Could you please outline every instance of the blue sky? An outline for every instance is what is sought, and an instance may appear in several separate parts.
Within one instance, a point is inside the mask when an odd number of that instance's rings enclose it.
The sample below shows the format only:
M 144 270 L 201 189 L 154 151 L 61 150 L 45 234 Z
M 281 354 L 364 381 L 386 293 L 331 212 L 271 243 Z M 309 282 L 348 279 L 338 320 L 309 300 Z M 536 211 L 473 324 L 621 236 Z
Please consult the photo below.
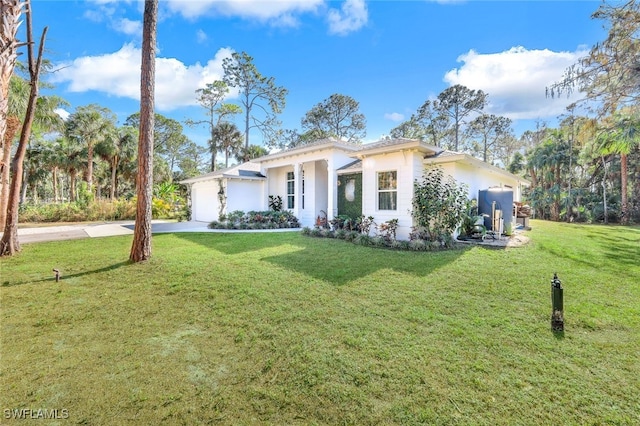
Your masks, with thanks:
M 204 119 L 204 110 L 196 104 L 195 89 L 222 77 L 222 60 L 234 51 L 245 51 L 253 57 L 258 70 L 289 90 L 286 108 L 280 116 L 284 128 L 300 129 L 300 119 L 315 105 L 337 92 L 357 99 L 368 122 L 365 142 L 376 141 L 413 113 L 424 103 L 455 83 L 489 93 L 488 112 L 512 118 L 517 135 L 534 128 L 536 119 L 553 124 L 571 100 L 545 98 L 545 86 L 559 79 L 565 69 L 606 36 L 601 22 L 589 18 L 601 3 L 597 1 L 402 1 L 350 0 L 337 2 L 318 0 L 161 0 L 156 73 L 156 112 L 180 121 Z M 139 1 L 75 1 L 33 0 L 34 29 L 37 38 L 45 25 L 49 27 L 45 52 L 58 70 L 45 78 L 56 86 L 52 92 L 70 101 L 69 113 L 77 107 L 95 102 L 116 112 L 120 123 L 139 109 L 139 69 L 143 3 Z M 205 128 L 185 128 L 185 135 L 204 146 L 207 139 Z M 251 133 L 252 143 L 260 143 L 260 136 Z

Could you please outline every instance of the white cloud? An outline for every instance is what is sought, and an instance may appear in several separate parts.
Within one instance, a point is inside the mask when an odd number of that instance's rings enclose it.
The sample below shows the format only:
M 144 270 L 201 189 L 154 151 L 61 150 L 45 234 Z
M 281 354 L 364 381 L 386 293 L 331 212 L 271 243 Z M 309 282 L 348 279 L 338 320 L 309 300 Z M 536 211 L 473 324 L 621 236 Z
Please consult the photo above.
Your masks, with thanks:
M 395 112 L 391 113 L 385 113 L 384 116 L 385 119 L 390 120 L 396 122 L 400 122 L 404 120 L 405 116 L 402 114 Z
M 445 73 L 444 81 L 452 85 L 460 84 L 472 89 L 480 89 L 489 95 L 489 105 L 487 112 L 508 117 L 515 120 L 554 117 L 565 112 L 565 107 L 576 99 L 563 97 L 554 99 L 546 97 L 545 89 L 561 78 L 566 68 L 575 63 L 580 58 L 586 55 L 587 51 L 581 48 L 573 52 L 555 52 L 548 50 L 528 50 L 522 47 L 514 47 L 507 51 L 493 54 L 480 54 L 472 50 L 457 59 L 464 65 Z
M 101 1 L 95 0 L 87 4 L 91 5 L 84 12 L 84 17 L 89 20 L 98 23 L 106 23 L 114 30 L 123 34 L 141 37 L 142 33 L 142 22 L 139 20 L 132 20 L 122 16 L 124 11 L 123 7 L 119 7 L 121 2 L 110 0 Z
M 267 22 L 279 26 L 295 26 L 299 23 L 294 16 L 301 13 L 316 12 L 319 7 L 324 4 L 324 0 L 276 0 L 272 1 L 256 0 L 199 0 L 195 1 L 185 0 L 168 0 L 166 4 L 171 12 L 179 14 L 188 19 L 193 19 L 203 16 L 219 15 L 226 16 L 238 16 L 247 19 L 256 19 L 262 22 Z
M 205 43 L 208 39 L 208 37 L 206 33 L 201 29 L 199 29 L 196 33 L 197 42 L 201 44 Z
M 62 118 L 62 120 L 66 121 L 70 115 L 71 114 L 67 111 L 61 108 L 58 108 L 53 111 Z
M 328 13 L 329 30 L 330 34 L 344 35 L 357 30 L 364 26 L 368 20 L 368 12 L 366 4 L 364 0 L 346 0 L 342 5 L 340 10 L 334 9 L 330 9 Z
M 69 92 L 78 92 L 98 91 L 108 95 L 139 100 L 140 94 L 140 66 L 141 50 L 130 44 L 125 44 L 119 51 L 98 56 L 85 56 L 66 63 L 56 64 L 57 72 L 52 74 L 52 83 L 67 83 Z M 155 93 L 156 107 L 161 110 L 169 111 L 183 106 L 196 105 L 195 90 L 203 87 L 209 82 L 222 79 L 223 73 L 222 64 L 223 58 L 231 57 L 232 49 L 222 48 L 204 66 L 199 63 L 187 65 L 174 58 L 156 58 L 156 80 Z
M 128 35 L 132 35 L 140 37 L 142 34 L 142 21 L 135 21 L 125 18 L 117 20 L 112 21 L 112 27 L 117 31 Z

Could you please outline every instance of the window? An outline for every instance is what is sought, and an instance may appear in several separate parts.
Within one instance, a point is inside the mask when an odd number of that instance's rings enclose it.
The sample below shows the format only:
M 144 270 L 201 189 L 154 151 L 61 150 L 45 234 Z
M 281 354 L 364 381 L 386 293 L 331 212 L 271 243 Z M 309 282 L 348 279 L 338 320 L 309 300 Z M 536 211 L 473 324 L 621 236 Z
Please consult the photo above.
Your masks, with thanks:
M 304 170 L 302 170 L 301 175 L 302 180 L 301 199 L 301 204 L 302 202 L 301 208 L 304 209 L 305 209 L 305 177 Z
M 378 210 L 397 210 L 397 171 L 389 171 L 387 172 L 378 172 Z
M 295 182 L 294 177 L 294 172 L 287 172 L 287 208 L 289 209 L 293 209 L 294 207 Z

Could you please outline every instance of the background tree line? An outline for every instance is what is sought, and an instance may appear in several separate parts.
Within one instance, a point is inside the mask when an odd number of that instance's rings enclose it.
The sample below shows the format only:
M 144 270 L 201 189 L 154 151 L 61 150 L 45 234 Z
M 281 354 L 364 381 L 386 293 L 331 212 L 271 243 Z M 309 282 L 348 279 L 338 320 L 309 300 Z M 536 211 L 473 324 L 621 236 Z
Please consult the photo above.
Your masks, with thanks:
M 575 115 L 576 105 L 571 106 L 556 129 L 542 124 L 516 138 L 509 118 L 486 113 L 490 94 L 458 85 L 447 88 L 435 98 L 426 100 L 407 121 L 390 130 L 389 137 L 420 139 L 440 148 L 469 153 L 484 161 L 522 175 L 532 182 L 526 196 L 537 217 L 554 220 L 619 221 L 626 223 L 640 218 L 638 178 L 639 168 L 637 132 L 640 120 L 636 105 L 638 88 L 638 47 L 637 28 L 640 17 L 635 1 L 614 7 L 603 4 L 592 17 L 604 20 L 610 28 L 607 39 L 597 45 L 557 83 L 549 88 L 549 96 L 575 91 L 585 94 L 584 103 L 594 102 L 599 113 L 592 117 Z M 153 159 L 154 184 L 158 187 L 183 179 L 267 154 L 272 149 L 287 149 L 330 137 L 360 144 L 366 136 L 366 119 L 359 109 L 359 103 L 349 96 L 336 93 L 312 107 L 300 120 L 300 129 L 283 129 L 278 117 L 286 105 L 287 89 L 277 85 L 274 78 L 263 76 L 247 53 L 240 52 L 225 60 L 223 78 L 195 91 L 195 99 L 204 110 L 206 120 L 185 120 L 187 126 L 205 126 L 209 135 L 206 148 L 186 138 L 182 123 L 156 113 L 154 122 Z M 21 202 L 74 202 L 80 199 L 115 199 L 133 197 L 135 187 L 139 113 L 131 114 L 120 127 L 113 112 L 96 104 L 77 107 L 67 120 L 63 120 L 53 111 L 68 104 L 55 96 L 41 96 L 38 100 L 33 128 L 25 155 Z M 5 211 L 11 159 L 28 98 L 28 77 L 19 65 L 11 76 L 7 130 L 3 139 L 1 213 Z M 239 94 L 233 102 L 227 99 L 231 88 Z M 256 131 L 262 135 L 262 144 L 252 143 Z

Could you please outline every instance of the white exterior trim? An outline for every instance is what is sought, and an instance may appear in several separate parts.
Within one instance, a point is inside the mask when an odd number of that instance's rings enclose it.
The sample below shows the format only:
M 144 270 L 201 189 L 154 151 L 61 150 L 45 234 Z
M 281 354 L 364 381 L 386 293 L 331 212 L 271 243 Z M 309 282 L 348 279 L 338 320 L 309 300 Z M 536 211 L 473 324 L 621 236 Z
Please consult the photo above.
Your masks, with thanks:
M 211 182 L 224 179 L 227 190 L 227 212 L 251 207 L 255 210 L 268 210 L 268 196 L 282 196 L 283 208 L 287 207 L 286 172 L 294 172 L 294 206 L 291 210 L 303 226 L 314 226 L 318 216 L 329 220 L 338 215 L 338 174 L 362 173 L 362 215 L 373 217 L 378 224 L 393 219 L 398 219 L 398 238 L 406 240 L 413 225 L 411 214 L 414 182 L 422 177 L 425 168 L 434 165 L 441 166 L 445 173 L 468 185 L 470 198 L 477 198 L 479 190 L 497 186 L 508 186 L 513 189 L 515 202 L 521 200 L 522 188 L 530 183 L 526 180 L 466 154 L 449 152 L 417 140 L 404 139 L 384 140 L 374 144 L 360 145 L 328 139 L 315 143 L 268 155 L 222 171 L 207 174 L 180 182 L 191 185 L 193 196 L 192 208 L 195 220 L 216 216 L 211 210 L 220 207 L 217 200 L 205 201 L 197 198 L 214 196 Z M 396 196 L 397 210 L 378 210 L 377 173 L 384 171 L 396 171 L 397 183 Z M 302 173 L 305 185 L 304 206 L 302 200 Z

